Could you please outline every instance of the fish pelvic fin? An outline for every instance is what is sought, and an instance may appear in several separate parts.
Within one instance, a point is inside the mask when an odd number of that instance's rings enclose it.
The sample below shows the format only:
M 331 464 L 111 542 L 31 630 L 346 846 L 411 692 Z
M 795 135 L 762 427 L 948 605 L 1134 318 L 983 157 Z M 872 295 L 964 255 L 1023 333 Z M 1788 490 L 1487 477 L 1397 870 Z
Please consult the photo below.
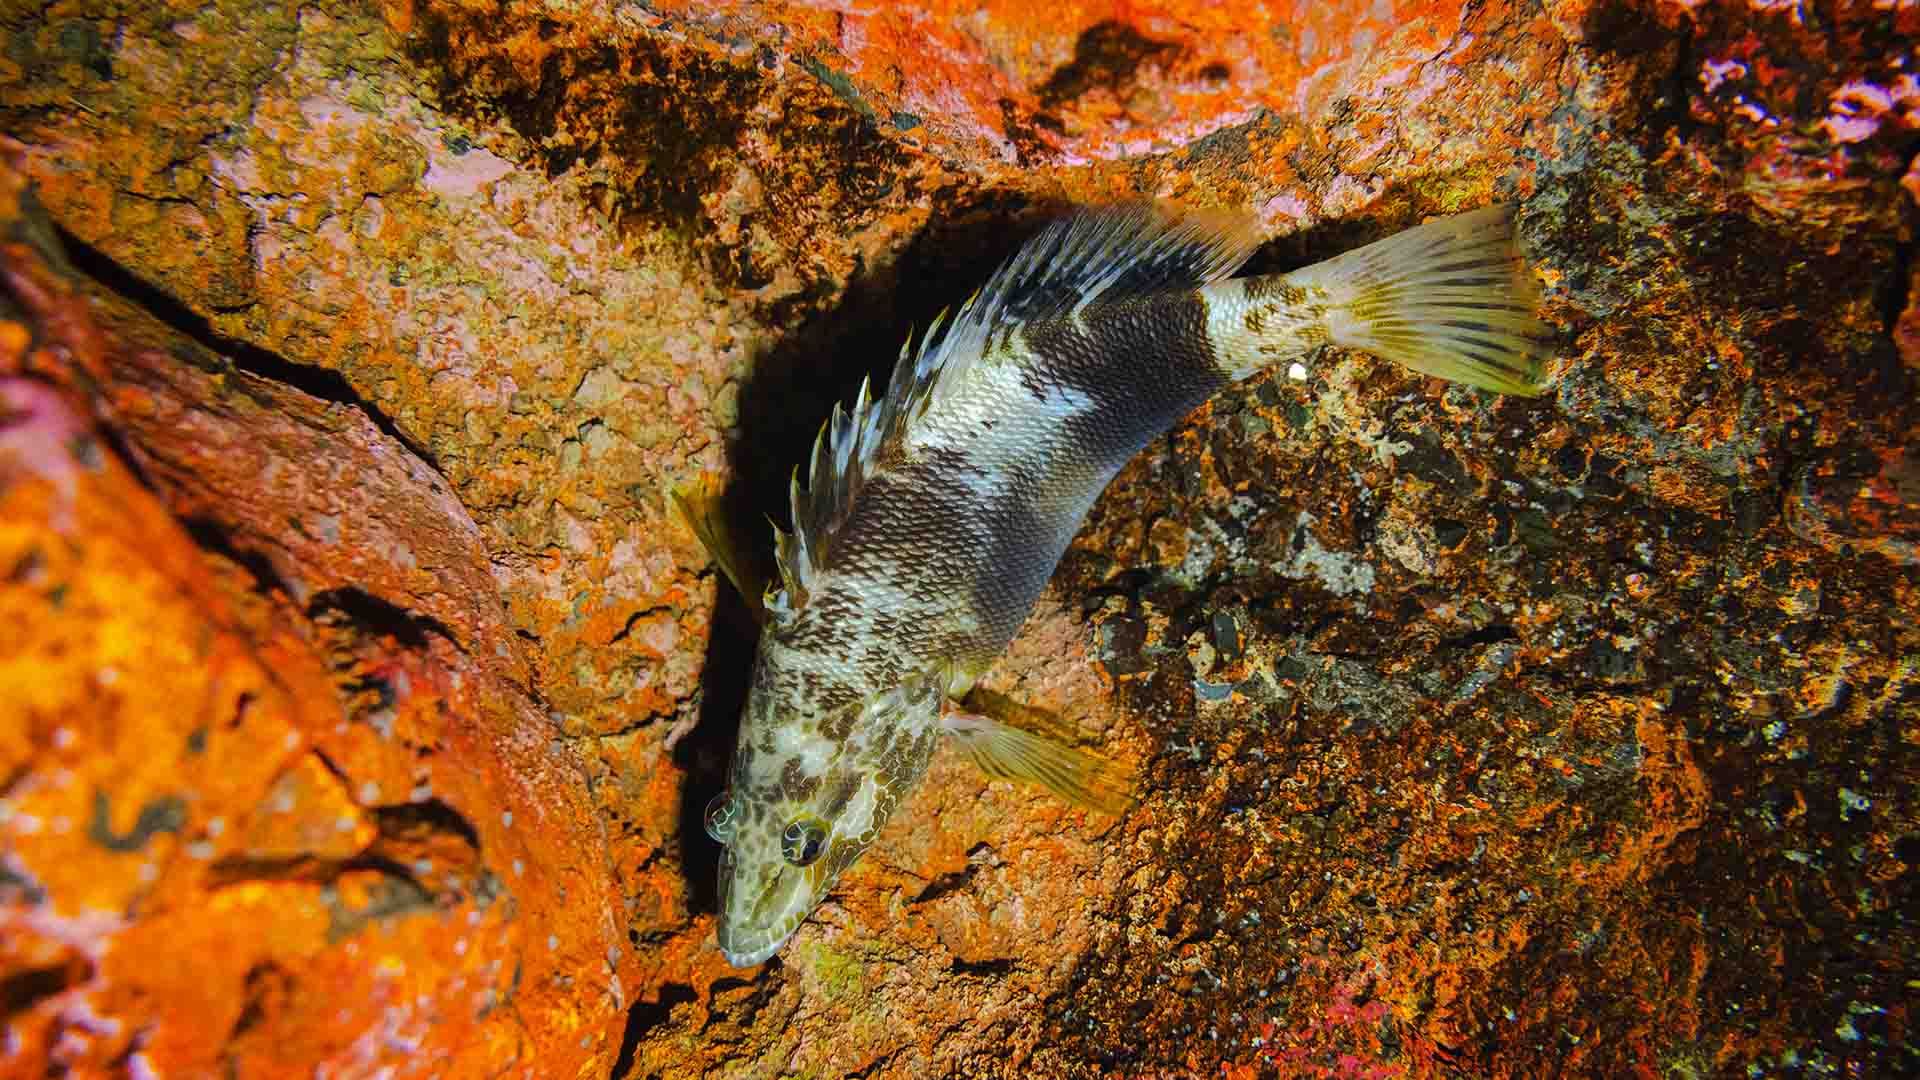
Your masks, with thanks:
M 1135 774 L 1125 765 L 1024 730 L 982 714 L 956 711 L 943 715 L 942 728 L 953 740 L 957 748 L 989 777 L 1038 784 L 1070 804 L 1109 815 L 1122 815 L 1137 802 Z
M 1245 289 L 1241 326 L 1268 340 L 1249 342 L 1266 363 L 1297 356 L 1324 342 L 1366 351 L 1418 372 L 1502 393 L 1533 396 L 1545 389 L 1544 365 L 1552 350 L 1549 332 L 1536 315 L 1540 290 L 1520 255 L 1511 206 L 1498 205 L 1431 221 L 1299 271 L 1233 283 Z
M 756 621 L 764 625 L 768 616 L 764 600 L 771 574 L 765 569 L 765 558 L 725 509 L 718 478 L 711 474 L 702 474 L 670 488 L 670 500 L 679 517 L 699 541 L 743 599 Z

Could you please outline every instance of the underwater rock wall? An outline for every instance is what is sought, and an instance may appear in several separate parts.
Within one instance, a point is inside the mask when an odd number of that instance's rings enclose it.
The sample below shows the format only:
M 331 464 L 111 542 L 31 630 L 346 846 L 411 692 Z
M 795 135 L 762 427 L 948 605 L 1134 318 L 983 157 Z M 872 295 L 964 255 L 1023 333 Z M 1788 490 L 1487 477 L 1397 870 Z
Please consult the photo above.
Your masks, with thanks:
M 1920 778 L 1920 450 L 1920 272 L 1912 260 L 1920 171 L 1920 10 L 1906 3 L 946 3 L 62 3 L 0 16 L 0 879 L 0 1073 L 27 1075 L 1020 1076 L 1885 1075 L 1912 1070 Z M 1230 390 L 1140 456 L 1105 495 L 991 685 L 1065 716 L 1147 778 L 1142 804 L 1120 820 L 1092 818 L 947 757 L 775 963 L 737 973 L 712 946 L 714 852 L 697 812 L 722 781 L 751 640 L 746 615 L 666 503 L 674 482 L 715 471 L 743 515 L 778 514 L 787 473 L 830 408 L 1062 206 L 1142 196 L 1255 211 L 1270 237 L 1253 269 L 1299 266 L 1445 212 L 1513 200 L 1561 342 L 1545 397 L 1494 399 L 1343 352 Z

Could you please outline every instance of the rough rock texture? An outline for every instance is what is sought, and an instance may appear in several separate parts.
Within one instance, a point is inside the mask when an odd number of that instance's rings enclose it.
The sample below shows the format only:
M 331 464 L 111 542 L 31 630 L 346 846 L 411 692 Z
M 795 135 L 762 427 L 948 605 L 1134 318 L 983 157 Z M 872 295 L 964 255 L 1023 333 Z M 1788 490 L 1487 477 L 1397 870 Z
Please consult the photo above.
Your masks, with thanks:
M 1920 602 L 1920 274 L 1911 257 L 1920 181 L 1920 10 L 1903 3 L 969 3 L 167 3 L 64 0 L 0 13 L 0 412 L 0 1072 L 25 1075 L 1029 1076 L 1886 1075 L 1920 1069 L 1911 1020 L 1920 906 Z M 1103 499 L 992 685 L 1066 717 L 1149 779 L 1144 803 L 1119 821 L 1089 818 L 944 757 L 894 825 L 775 962 L 735 973 L 711 945 L 713 852 L 697 817 L 723 772 L 752 631 L 664 497 L 678 479 L 718 470 L 742 514 L 766 514 L 825 411 L 1062 204 L 1144 195 L 1255 211 L 1271 238 L 1254 269 L 1297 266 L 1450 210 L 1514 200 L 1562 341 L 1549 396 L 1497 400 L 1343 353 L 1233 389 L 1148 450 Z

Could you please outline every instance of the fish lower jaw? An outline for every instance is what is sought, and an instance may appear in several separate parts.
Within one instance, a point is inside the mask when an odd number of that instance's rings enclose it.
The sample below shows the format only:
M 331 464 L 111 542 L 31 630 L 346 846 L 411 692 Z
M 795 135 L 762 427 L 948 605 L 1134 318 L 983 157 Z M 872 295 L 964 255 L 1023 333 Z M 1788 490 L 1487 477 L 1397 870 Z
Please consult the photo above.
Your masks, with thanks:
M 723 939 L 720 943 L 721 952 L 728 963 L 735 968 L 753 967 L 764 962 L 780 949 L 792 935 L 797 927 L 759 940 L 763 943 L 755 945 L 750 941 L 729 942 Z
M 784 930 L 763 930 L 736 935 L 723 925 L 716 937 L 720 942 L 720 952 L 733 967 L 754 967 L 778 952 L 801 926 L 802 919 L 796 919 Z

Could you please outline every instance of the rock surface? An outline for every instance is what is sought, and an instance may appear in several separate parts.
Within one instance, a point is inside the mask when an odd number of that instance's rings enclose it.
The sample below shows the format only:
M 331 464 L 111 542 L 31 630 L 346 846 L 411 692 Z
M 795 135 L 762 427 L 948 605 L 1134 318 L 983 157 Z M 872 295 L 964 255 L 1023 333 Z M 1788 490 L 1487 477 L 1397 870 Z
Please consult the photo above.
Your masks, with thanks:
M 1920 850 L 1920 450 L 1920 276 L 1911 257 L 1920 185 L 1920 9 L 1893 3 L 1135 3 L 463 2 L 151 5 L 70 0 L 0 18 L 0 629 L 0 1073 L 30 1075 L 1019 1076 L 1886 1075 L 1920 1068 L 1912 1027 Z M 1063 204 L 1141 196 L 1254 210 L 1270 238 L 1253 269 L 1297 266 L 1451 210 L 1514 201 L 1561 340 L 1548 396 L 1492 399 L 1342 353 L 1231 389 L 1141 456 L 1104 496 L 992 685 L 1062 715 L 1148 777 L 1144 802 L 1119 821 L 1087 817 L 944 756 L 895 823 L 775 962 L 733 972 L 712 946 L 714 852 L 697 814 L 722 779 L 751 629 L 665 498 L 676 481 L 716 471 L 743 514 L 776 513 L 787 473 L 829 408 Z

